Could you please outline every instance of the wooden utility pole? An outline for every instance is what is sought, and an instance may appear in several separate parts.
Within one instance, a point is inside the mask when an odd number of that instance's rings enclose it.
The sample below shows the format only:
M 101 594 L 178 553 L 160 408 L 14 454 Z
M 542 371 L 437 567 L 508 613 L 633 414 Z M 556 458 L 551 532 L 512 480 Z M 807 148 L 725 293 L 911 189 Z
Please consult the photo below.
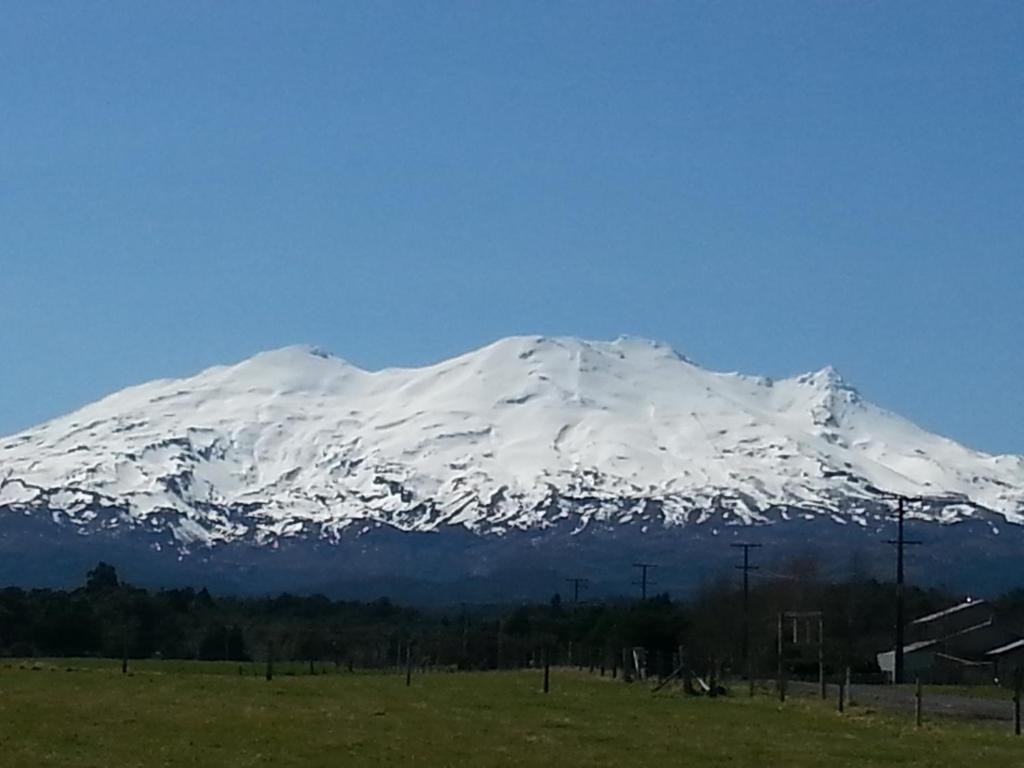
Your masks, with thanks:
M 750 654 L 749 599 L 749 572 L 759 568 L 750 565 L 750 550 L 761 546 L 760 544 L 748 543 L 734 543 L 729 546 L 736 548 L 741 548 L 743 552 L 743 564 L 735 567 L 743 572 L 743 599 L 742 604 L 743 620 L 741 653 L 745 670 L 748 676 L 750 696 L 753 696 L 754 686 L 754 680 Z
M 573 603 L 579 603 L 579 599 L 581 586 L 585 587 L 589 584 L 588 579 L 580 577 L 574 577 L 565 579 L 566 582 L 573 584 Z
M 898 495 L 897 539 L 888 541 L 896 546 L 896 601 L 894 662 L 893 681 L 896 685 L 904 682 L 904 648 L 905 642 L 904 631 L 905 627 L 904 610 L 904 546 L 918 545 L 921 541 L 909 541 L 904 538 L 905 501 L 918 500 Z
M 641 599 L 645 601 L 647 597 L 648 577 L 648 571 L 658 566 L 655 563 L 634 563 L 632 567 L 640 569 L 641 573 L 640 581 L 637 583 L 641 588 Z

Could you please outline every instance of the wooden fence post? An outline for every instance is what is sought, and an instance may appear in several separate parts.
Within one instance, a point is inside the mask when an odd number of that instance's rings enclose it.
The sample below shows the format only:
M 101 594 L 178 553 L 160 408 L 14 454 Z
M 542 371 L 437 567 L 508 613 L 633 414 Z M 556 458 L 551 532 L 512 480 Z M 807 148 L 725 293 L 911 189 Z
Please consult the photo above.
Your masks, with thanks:
M 406 687 L 411 686 L 412 664 L 412 657 L 411 650 L 412 644 L 411 641 L 406 644 Z
M 818 664 L 819 676 L 820 696 L 822 701 L 826 701 L 827 693 L 824 669 L 824 648 L 823 625 L 823 619 L 821 615 L 818 616 Z
M 267 652 L 267 660 L 265 674 L 265 678 L 269 683 L 273 678 L 273 672 L 274 650 L 273 643 L 268 641 Z
M 500 671 L 504 666 L 504 630 L 503 619 L 499 618 L 497 628 L 497 646 L 495 668 Z
M 777 669 L 777 686 L 779 699 L 780 703 L 784 703 L 786 694 L 785 685 L 785 671 L 783 654 L 784 648 L 783 619 L 783 614 L 779 612 L 777 629 L 778 633 L 777 640 L 777 654 L 778 658 Z
M 1019 668 L 1015 671 L 1014 682 L 1014 694 L 1013 698 L 1014 708 L 1014 732 L 1016 736 L 1021 736 L 1021 705 L 1022 683 L 1024 680 L 1024 672 Z
M 753 660 L 748 657 L 747 666 L 748 688 L 749 688 L 748 697 L 753 698 L 755 694 L 755 678 Z
M 916 679 L 915 694 L 915 718 L 916 726 L 919 727 L 922 725 L 922 687 L 919 675 Z
M 545 647 L 543 656 L 544 666 L 543 691 L 545 694 L 549 693 L 550 681 L 550 662 L 548 649 Z

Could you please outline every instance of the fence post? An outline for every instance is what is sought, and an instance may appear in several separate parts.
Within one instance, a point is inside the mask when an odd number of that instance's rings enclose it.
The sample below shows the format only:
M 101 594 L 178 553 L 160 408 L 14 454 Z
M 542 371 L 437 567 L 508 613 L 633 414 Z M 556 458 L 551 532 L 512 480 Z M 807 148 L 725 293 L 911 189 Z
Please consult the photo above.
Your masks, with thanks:
M 823 626 L 823 618 L 819 614 L 818 621 L 818 662 L 819 676 L 820 696 L 822 701 L 825 701 L 827 697 L 826 683 L 824 669 L 824 649 Z
M 265 678 L 268 682 L 273 680 L 273 672 L 274 650 L 273 643 L 269 641 L 267 648 L 267 658 L 265 674 Z
M 755 679 L 753 659 L 748 657 L 747 664 L 747 673 L 749 690 L 748 694 L 750 698 L 753 698 L 755 694 Z
M 1021 736 L 1021 705 L 1022 683 L 1024 680 L 1024 672 L 1019 668 L 1015 671 L 1014 682 L 1014 694 L 1013 698 L 1014 706 L 1014 732 L 1016 736 Z
M 854 701 L 851 680 L 851 667 L 847 666 L 845 669 L 845 689 L 846 703 L 851 706 L 854 706 Z
M 546 694 L 549 693 L 550 671 L 550 667 L 549 652 L 546 646 L 543 655 L 544 665 L 543 692 Z
M 405 683 L 407 687 L 411 686 L 412 664 L 412 658 L 411 649 L 412 645 L 411 641 L 406 644 L 406 679 Z
M 497 629 L 497 649 L 495 666 L 497 670 L 501 670 L 504 666 L 504 636 L 503 619 L 499 618 Z
M 916 726 L 919 727 L 922 725 L 922 687 L 920 677 L 919 675 L 916 679 L 915 694 L 915 718 Z
M 846 685 L 844 680 L 840 679 L 838 686 L 838 711 L 841 715 L 844 711 L 844 697 Z
M 784 703 L 786 694 L 785 687 L 784 661 L 783 656 L 784 646 L 783 623 L 783 613 L 778 613 L 778 620 L 777 653 L 778 657 L 777 670 L 777 686 L 779 699 L 780 703 Z

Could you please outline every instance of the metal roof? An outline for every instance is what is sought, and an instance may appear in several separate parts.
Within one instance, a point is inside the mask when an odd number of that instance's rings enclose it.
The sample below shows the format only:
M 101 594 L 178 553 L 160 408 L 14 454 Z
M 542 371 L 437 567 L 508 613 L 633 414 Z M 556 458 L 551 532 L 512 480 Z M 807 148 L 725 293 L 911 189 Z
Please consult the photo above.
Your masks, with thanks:
M 988 605 L 987 601 L 980 599 L 976 600 L 969 600 L 949 608 L 918 618 L 911 622 L 912 625 L 922 624 L 941 619 L 965 610 L 979 606 Z
M 992 656 L 1001 655 L 1018 649 L 1024 647 L 1024 639 L 1021 639 L 991 650 L 985 653 L 986 656 Z
M 903 650 L 905 654 L 914 652 L 936 644 L 940 641 L 937 640 L 924 640 L 916 642 L 904 646 Z

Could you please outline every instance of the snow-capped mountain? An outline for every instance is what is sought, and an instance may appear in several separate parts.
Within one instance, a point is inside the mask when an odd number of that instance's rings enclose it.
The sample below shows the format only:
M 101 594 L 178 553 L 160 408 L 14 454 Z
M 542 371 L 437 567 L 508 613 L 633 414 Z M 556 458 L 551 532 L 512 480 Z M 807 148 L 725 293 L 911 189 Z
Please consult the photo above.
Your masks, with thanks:
M 170 534 L 165 543 L 184 551 L 233 541 L 267 545 L 298 538 L 329 542 L 358 536 L 376 528 L 420 532 L 460 529 L 491 536 L 549 529 L 612 529 L 633 524 L 649 535 L 666 527 L 712 522 L 715 526 L 814 518 L 868 527 L 887 512 L 891 494 L 925 497 L 916 518 L 949 523 L 969 518 L 1024 523 L 1024 458 L 985 455 L 928 432 L 864 400 L 830 368 L 781 381 L 705 370 L 661 344 L 632 339 L 593 343 L 570 338 L 514 337 L 427 368 L 366 371 L 310 347 L 287 347 L 183 379 L 158 381 L 126 389 L 62 418 L 0 440 L 0 514 L 40 517 L 78 533 L 139 531 Z

